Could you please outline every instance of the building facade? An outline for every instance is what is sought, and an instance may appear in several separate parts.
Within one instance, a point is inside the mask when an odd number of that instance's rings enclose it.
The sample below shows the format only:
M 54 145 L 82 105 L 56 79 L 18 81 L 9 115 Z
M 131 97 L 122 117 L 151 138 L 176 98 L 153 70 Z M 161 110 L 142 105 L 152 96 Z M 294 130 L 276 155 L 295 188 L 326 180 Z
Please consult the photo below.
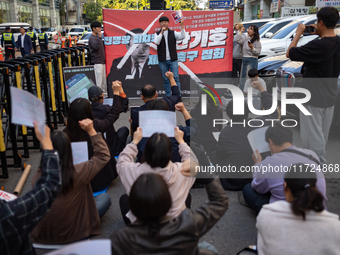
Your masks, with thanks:
M 15 22 L 23 22 L 28 23 L 37 28 L 47 27 L 51 27 L 56 28 L 60 27 L 60 19 L 59 15 L 60 1 L 58 0 L 0 0 L 0 23 Z
M 315 5 L 315 0 L 237 0 L 237 6 L 239 10 L 243 11 L 243 20 L 246 21 L 263 18 L 272 18 L 281 17 L 280 10 L 283 7 L 296 7 L 311 6 Z

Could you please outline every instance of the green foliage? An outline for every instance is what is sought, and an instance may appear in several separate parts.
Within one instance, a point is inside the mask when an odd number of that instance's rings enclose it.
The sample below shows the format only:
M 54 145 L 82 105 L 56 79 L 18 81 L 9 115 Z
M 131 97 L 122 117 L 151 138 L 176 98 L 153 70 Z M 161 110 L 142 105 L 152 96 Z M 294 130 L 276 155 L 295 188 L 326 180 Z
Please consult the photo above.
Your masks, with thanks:
M 83 10 L 87 17 L 88 19 L 89 17 L 90 22 L 97 21 L 102 21 L 102 4 L 99 0 L 97 3 L 92 2 L 88 2 L 83 5 Z

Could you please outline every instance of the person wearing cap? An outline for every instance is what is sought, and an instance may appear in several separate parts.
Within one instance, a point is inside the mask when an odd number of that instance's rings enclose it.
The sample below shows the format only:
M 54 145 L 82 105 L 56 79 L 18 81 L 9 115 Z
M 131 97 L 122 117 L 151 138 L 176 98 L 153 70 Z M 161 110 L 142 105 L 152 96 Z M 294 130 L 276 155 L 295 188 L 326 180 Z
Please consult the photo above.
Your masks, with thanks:
M 91 23 L 92 34 L 88 41 L 90 56 L 91 54 L 91 62 L 94 66 L 95 75 L 96 79 L 96 85 L 100 87 L 103 91 L 106 96 L 107 94 L 106 73 L 105 56 L 104 43 L 102 39 L 101 27 L 101 23 L 97 21 Z
M 31 51 L 33 51 L 32 43 L 31 39 L 29 35 L 25 34 L 25 30 L 22 26 L 20 29 L 20 33 L 21 33 L 18 37 L 18 39 L 16 43 L 17 47 L 15 48 L 21 51 L 22 58 L 30 54 Z
M 37 38 L 36 34 L 33 30 L 33 27 L 30 27 L 29 30 L 31 30 L 27 32 L 27 35 L 29 35 L 31 39 L 34 52 L 35 55 L 36 53 L 36 42 Z
M 113 99 L 112 105 L 108 105 L 104 104 L 104 96 L 103 91 L 100 87 L 96 86 L 91 86 L 88 91 L 89 100 L 91 103 L 91 107 L 94 118 L 102 120 L 106 118 L 109 113 L 112 112 L 112 108 L 117 107 L 117 100 Z M 129 134 L 129 129 L 124 126 L 120 128 L 116 131 L 113 125 L 106 131 L 106 140 L 111 152 L 113 156 L 118 156 L 125 146 L 127 138 Z M 126 112 L 128 109 L 129 101 L 124 92 L 122 85 L 120 90 L 119 97 L 121 107 L 120 112 Z M 122 82 L 116 81 L 117 82 L 121 83 Z
M 41 30 L 41 34 L 40 32 L 38 37 L 39 41 L 40 49 L 41 52 L 44 51 L 48 50 L 48 37 L 46 33 L 45 34 L 43 27 Z
M 6 26 L 5 30 L 6 30 L 5 34 L 4 32 L 1 39 L 1 45 L 3 48 L 5 44 L 5 61 L 7 61 L 10 57 L 15 58 L 15 48 L 16 46 L 14 38 L 13 33 L 11 33 L 11 30 L 9 26 Z
M 180 90 L 180 85 L 178 69 L 176 42 L 178 40 L 184 40 L 185 36 L 184 22 L 182 18 L 180 22 L 181 26 L 181 32 L 176 32 L 168 28 L 169 20 L 167 16 L 162 16 L 159 20 L 160 25 L 161 29 L 156 33 L 154 37 L 154 41 L 157 46 L 157 51 L 160 69 L 162 73 L 163 78 L 163 82 L 165 89 L 167 98 L 171 96 L 170 81 L 165 75 L 166 72 L 170 70 L 174 74 L 174 78 Z

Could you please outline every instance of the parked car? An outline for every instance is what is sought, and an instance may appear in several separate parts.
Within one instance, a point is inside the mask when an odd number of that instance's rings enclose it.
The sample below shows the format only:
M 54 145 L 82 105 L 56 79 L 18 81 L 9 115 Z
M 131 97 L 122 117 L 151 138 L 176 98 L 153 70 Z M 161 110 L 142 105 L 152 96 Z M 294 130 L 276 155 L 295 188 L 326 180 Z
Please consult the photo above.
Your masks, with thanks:
M 275 54 L 277 55 L 272 55 L 259 59 L 258 63 L 258 67 L 259 77 L 263 79 L 266 83 L 268 93 L 272 93 L 272 88 L 277 86 L 276 85 L 276 73 L 279 67 L 280 67 L 289 60 L 286 56 L 285 54 Z
M 293 61 L 289 60 L 279 68 L 276 72 L 276 83 L 278 94 L 279 106 L 281 99 L 281 91 L 282 87 L 300 87 L 302 82 L 302 78 L 301 69 L 304 62 Z M 334 109 L 334 112 L 331 129 L 331 132 L 340 132 L 340 75 L 338 81 L 338 87 L 336 101 Z M 299 114 L 300 110 L 294 105 L 287 104 L 287 113 L 289 118 L 299 119 Z M 287 98 L 298 98 L 299 95 L 296 93 L 287 94 Z
M 84 31 L 90 32 L 91 31 L 90 27 L 72 27 L 69 32 L 68 34 L 67 32 L 67 36 L 70 35 L 73 37 L 74 36 L 82 36 Z
M 45 32 L 50 40 L 53 39 L 53 36 L 58 34 L 57 33 L 57 32 L 55 28 L 47 28 L 49 29 L 45 30 Z
M 260 36 L 261 39 L 265 38 L 269 38 L 279 30 L 286 25 L 291 22 L 297 19 L 301 18 L 301 16 L 293 16 L 295 17 L 291 17 L 279 18 L 275 20 L 271 21 L 270 21 L 259 28 L 259 32 Z
M 1 37 L 4 32 L 5 32 L 5 29 L 8 25 L 11 29 L 12 34 L 13 33 L 16 42 L 20 33 L 20 27 L 22 26 L 27 30 L 29 29 L 30 25 L 31 24 L 25 23 L 16 22 L 14 23 L 1 23 L 0 26 L 0 31 Z
M 262 48 L 260 58 L 266 56 L 274 54 L 282 53 L 286 53 L 287 50 L 291 42 L 295 35 L 296 29 L 299 23 L 301 23 L 305 25 L 309 25 L 316 24 L 317 20 L 316 15 L 307 15 L 302 17 L 291 22 L 279 30 L 269 39 L 265 39 L 261 41 Z M 308 33 L 303 34 L 298 42 L 297 46 L 301 46 L 318 37 L 317 35 L 313 35 Z M 340 18 L 337 24 L 340 25 Z
M 278 20 L 275 18 L 269 18 L 267 19 L 257 19 L 255 20 L 242 22 L 243 25 L 245 29 L 245 33 L 250 25 L 255 25 L 259 28 L 266 24 L 267 23 L 271 21 Z
M 270 39 L 261 41 L 262 48 L 260 56 L 261 57 L 279 53 L 286 53 L 287 50 L 295 34 L 296 29 L 299 23 L 306 25 L 316 24 L 317 19 L 316 15 L 308 15 L 300 18 L 289 23 L 276 32 Z M 304 34 L 300 39 L 297 46 L 303 45 L 316 38 L 318 35 Z
M 77 41 L 76 45 L 81 46 L 88 45 L 88 41 L 90 37 L 92 34 L 92 32 L 87 32 L 80 38 L 81 39 Z M 102 32 L 102 38 L 104 41 L 104 31 L 100 31 Z

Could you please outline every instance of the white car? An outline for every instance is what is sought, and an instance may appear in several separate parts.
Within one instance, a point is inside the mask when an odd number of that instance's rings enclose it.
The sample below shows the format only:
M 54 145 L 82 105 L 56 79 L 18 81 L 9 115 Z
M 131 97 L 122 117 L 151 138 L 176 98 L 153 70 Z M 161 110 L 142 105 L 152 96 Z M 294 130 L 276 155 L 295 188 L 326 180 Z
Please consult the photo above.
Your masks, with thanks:
M 289 17 L 281 18 L 275 19 L 277 20 L 270 21 L 261 27 L 259 29 L 260 38 L 269 38 L 279 30 L 286 25 L 291 22 L 302 17 L 303 16 L 295 16 L 293 17 Z
M 286 53 L 287 50 L 295 34 L 296 29 L 299 23 L 306 25 L 316 24 L 317 20 L 316 15 L 307 15 L 293 21 L 289 23 L 276 32 L 269 40 L 265 38 L 261 40 L 262 49 L 259 58 L 266 56 L 274 54 L 282 53 Z M 318 37 L 317 35 L 305 34 L 301 36 L 297 46 L 301 46 Z
M 81 39 L 77 41 L 76 45 L 79 46 L 84 46 L 88 45 L 88 41 L 90 37 L 92 34 L 92 32 L 87 32 L 80 38 Z M 104 31 L 101 31 L 102 35 L 102 39 L 104 40 Z
M 47 28 L 49 29 L 45 30 L 45 32 L 50 40 L 53 39 L 53 36 L 58 34 L 57 33 L 57 32 L 55 28 Z
M 245 33 L 246 33 L 249 26 L 251 25 L 255 25 L 259 28 L 271 21 L 274 21 L 278 19 L 275 18 L 270 18 L 266 19 L 254 19 L 256 20 L 242 22 L 243 25 L 245 29 Z
M 67 32 L 67 36 L 71 35 L 71 37 L 75 36 L 79 36 L 78 37 L 83 35 L 84 31 L 87 32 L 85 31 L 89 32 L 91 31 L 90 27 L 72 27 L 69 32 L 68 34 Z

